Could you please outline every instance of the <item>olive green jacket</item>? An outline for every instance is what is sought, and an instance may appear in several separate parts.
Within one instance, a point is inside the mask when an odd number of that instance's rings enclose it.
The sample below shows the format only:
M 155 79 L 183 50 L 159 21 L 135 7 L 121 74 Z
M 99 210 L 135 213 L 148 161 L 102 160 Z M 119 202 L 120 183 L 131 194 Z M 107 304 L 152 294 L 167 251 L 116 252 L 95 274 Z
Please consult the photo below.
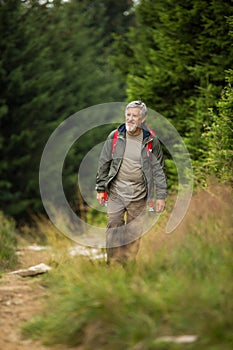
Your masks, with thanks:
M 143 137 L 141 153 L 142 171 L 146 186 L 148 200 L 153 199 L 155 191 L 156 193 L 156 199 L 166 199 L 167 187 L 163 154 L 159 140 L 156 136 L 152 136 L 147 129 L 143 129 Z M 98 170 L 96 178 L 96 188 L 97 192 L 109 192 L 112 180 L 115 178 L 120 168 L 124 153 L 126 141 L 126 128 L 124 123 L 118 129 L 118 137 L 114 153 L 112 155 L 112 143 L 115 130 L 110 133 L 103 147 L 99 160 Z M 146 145 L 152 140 L 152 148 L 150 155 Z

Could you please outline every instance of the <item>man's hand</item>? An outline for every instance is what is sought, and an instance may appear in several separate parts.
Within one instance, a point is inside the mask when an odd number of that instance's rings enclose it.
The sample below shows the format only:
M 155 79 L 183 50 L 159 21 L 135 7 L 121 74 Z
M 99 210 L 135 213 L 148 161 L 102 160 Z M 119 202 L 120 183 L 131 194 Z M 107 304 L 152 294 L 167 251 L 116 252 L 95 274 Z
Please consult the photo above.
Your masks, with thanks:
M 159 200 L 156 200 L 156 212 L 160 213 L 164 211 L 165 207 L 165 200 L 161 199 L 157 199 Z
M 105 200 L 104 197 L 104 192 L 97 192 L 97 200 L 100 205 L 104 205 Z

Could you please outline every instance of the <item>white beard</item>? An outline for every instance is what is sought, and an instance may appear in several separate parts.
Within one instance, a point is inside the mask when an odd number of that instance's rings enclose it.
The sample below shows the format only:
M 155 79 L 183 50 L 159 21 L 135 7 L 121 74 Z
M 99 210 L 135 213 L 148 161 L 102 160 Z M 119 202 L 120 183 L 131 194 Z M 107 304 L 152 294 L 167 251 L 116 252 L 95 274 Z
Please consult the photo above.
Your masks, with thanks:
M 132 132 L 136 131 L 137 127 L 137 125 L 129 126 L 126 124 L 126 130 L 130 132 Z

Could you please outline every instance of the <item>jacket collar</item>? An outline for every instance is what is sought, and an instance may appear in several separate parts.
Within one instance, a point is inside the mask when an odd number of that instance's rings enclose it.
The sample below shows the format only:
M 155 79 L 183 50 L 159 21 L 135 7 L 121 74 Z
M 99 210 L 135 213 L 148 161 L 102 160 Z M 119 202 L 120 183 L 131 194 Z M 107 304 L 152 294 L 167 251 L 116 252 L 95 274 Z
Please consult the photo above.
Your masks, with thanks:
M 149 131 L 143 123 L 142 127 L 143 133 L 143 139 L 146 139 L 144 138 L 150 137 L 150 133 Z M 126 123 L 122 124 L 118 127 L 118 131 L 125 134 L 126 132 L 126 128 L 125 124 Z

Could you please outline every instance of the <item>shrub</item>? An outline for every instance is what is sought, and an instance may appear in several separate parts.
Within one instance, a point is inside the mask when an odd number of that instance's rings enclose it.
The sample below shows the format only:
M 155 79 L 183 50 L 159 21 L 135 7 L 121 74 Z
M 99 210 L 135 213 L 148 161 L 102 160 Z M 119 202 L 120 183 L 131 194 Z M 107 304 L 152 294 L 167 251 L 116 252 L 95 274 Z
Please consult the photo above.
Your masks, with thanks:
M 233 80 L 233 70 L 229 70 L 226 79 L 228 83 L 223 92 L 221 98 L 218 103 L 216 112 L 210 109 L 210 114 L 212 118 L 212 122 L 211 126 L 207 127 L 202 136 L 206 139 L 206 143 L 208 147 L 203 160 L 203 168 L 197 170 L 199 173 L 212 174 L 222 182 L 233 182 L 232 174 L 233 160 L 232 141 L 233 121 L 232 117 L 233 109 L 233 90 L 232 86 Z
M 165 335 L 197 334 L 198 341 L 187 346 L 189 350 L 199 349 L 212 350 L 220 348 L 226 350 L 232 348 L 233 342 L 231 328 L 232 288 L 231 277 L 232 255 L 232 233 L 230 189 L 221 185 L 194 195 L 188 215 L 178 229 L 171 235 L 167 235 L 153 228 L 143 244 L 138 263 L 125 269 L 120 266 L 107 267 L 102 261 L 96 263 L 77 258 L 64 261 L 48 275 L 47 280 L 51 296 L 49 300 L 47 311 L 33 322 L 28 323 L 24 328 L 24 334 L 42 339 L 47 344 L 65 344 L 73 346 L 82 345 L 82 349 L 117 350 L 125 349 L 130 350 L 174 349 L 182 350 L 184 345 L 158 343 L 156 338 Z
M 15 224 L 13 220 L 8 218 L 4 216 L 4 215 L 0 210 L 0 270 L 3 270 L 11 268 L 17 263 L 17 257 L 16 252 L 17 242 L 15 230 Z

